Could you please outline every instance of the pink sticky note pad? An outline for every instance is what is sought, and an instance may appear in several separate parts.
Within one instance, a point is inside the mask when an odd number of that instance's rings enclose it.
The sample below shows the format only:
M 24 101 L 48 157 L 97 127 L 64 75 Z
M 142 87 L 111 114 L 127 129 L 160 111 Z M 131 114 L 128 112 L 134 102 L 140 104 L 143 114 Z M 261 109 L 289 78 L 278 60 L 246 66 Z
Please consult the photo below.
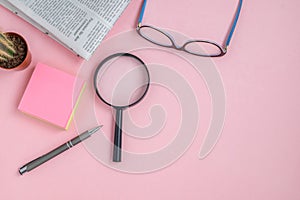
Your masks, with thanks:
M 68 129 L 70 123 L 76 107 L 79 101 L 81 95 L 84 89 L 85 85 L 84 81 L 72 75 L 55 68 L 46 65 L 41 63 L 38 63 L 35 68 L 30 80 L 27 86 L 20 103 L 18 109 L 23 112 L 30 115 L 48 122 L 65 129 Z

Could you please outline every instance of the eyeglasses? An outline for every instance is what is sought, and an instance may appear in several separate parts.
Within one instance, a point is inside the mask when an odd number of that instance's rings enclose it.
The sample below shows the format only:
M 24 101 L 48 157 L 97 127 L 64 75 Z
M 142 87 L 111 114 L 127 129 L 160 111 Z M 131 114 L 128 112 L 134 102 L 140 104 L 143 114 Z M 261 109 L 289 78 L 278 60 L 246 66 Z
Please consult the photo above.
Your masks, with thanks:
M 240 0 L 234 17 L 233 23 L 232 23 L 225 41 L 224 45 L 220 45 L 214 41 L 193 39 L 188 41 L 180 47 L 176 45 L 175 41 L 171 35 L 163 30 L 150 25 L 142 25 L 142 21 L 144 14 L 147 1 L 148 0 L 144 0 L 140 13 L 138 21 L 137 30 L 138 34 L 145 39 L 157 45 L 169 48 L 174 48 L 197 56 L 210 57 L 219 57 L 225 55 L 230 42 L 238 20 L 242 5 L 242 0 Z M 200 47 L 204 47 L 204 50 Z

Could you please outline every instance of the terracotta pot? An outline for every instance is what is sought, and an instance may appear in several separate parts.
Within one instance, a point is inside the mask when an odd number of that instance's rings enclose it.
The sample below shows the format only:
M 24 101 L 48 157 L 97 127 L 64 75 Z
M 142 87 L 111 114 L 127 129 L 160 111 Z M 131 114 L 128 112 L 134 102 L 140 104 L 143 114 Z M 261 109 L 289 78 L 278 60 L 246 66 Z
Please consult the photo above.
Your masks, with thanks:
M 0 65 L 0 69 L 9 70 L 7 71 L 14 70 L 22 70 L 28 67 L 31 62 L 31 55 L 27 41 L 23 38 L 20 34 L 12 32 L 7 32 L 4 34 L 13 35 L 14 35 L 18 37 L 25 42 L 27 51 L 26 54 L 25 59 L 18 65 L 12 68 L 7 68 Z

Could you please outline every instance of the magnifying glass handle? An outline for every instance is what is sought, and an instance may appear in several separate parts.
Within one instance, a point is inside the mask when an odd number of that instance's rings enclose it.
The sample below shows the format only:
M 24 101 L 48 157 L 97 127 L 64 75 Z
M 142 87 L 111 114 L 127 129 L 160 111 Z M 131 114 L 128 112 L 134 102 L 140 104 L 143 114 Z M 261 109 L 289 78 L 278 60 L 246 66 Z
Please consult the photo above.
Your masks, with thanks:
M 121 162 L 122 143 L 122 118 L 123 110 L 119 108 L 116 108 L 116 116 L 115 127 L 114 140 L 113 157 L 113 162 Z

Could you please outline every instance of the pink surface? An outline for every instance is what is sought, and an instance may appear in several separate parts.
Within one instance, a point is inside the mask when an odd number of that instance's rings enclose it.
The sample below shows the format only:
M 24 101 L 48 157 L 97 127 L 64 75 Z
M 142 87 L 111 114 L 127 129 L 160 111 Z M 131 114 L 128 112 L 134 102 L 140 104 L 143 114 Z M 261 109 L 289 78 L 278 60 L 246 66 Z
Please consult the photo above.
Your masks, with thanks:
M 73 74 L 81 67 L 82 60 L 25 22 L 0 7 L 0 25 L 4 31 L 18 31 L 28 40 L 33 57 L 31 67 L 19 72 L 0 71 L 0 111 L 1 138 L 0 153 L 1 166 L 0 175 L 0 199 L 16 200 L 21 199 L 163 199 L 208 199 L 212 200 L 225 199 L 266 199 L 279 200 L 283 199 L 300 200 L 300 134 L 299 119 L 300 107 L 299 78 L 300 72 L 299 41 L 300 29 L 298 23 L 300 2 L 295 0 L 287 1 L 265 1 L 253 0 L 244 2 L 240 18 L 227 55 L 221 58 L 213 59 L 222 77 L 226 91 L 226 119 L 221 138 L 210 155 L 202 160 L 198 159 L 199 148 L 202 142 L 207 124 L 199 127 L 199 132 L 191 146 L 180 159 L 170 166 L 156 172 L 143 174 L 131 174 L 115 171 L 97 162 L 86 150 L 82 144 L 27 174 L 20 176 L 17 171 L 20 166 L 59 145 L 76 135 L 74 124 L 67 132 L 21 114 L 17 108 L 35 65 L 39 62 L 60 68 Z M 237 1 L 206 0 L 178 2 L 153 0 L 148 2 L 144 22 L 180 31 L 192 37 L 205 37 L 222 42 L 236 5 Z M 116 34 L 134 28 L 141 0 L 133 0 L 107 37 L 111 37 Z M 204 109 L 200 111 L 205 123 L 209 121 L 210 109 Z M 207 102 L 210 97 L 208 96 L 198 97 L 200 106 L 204 106 L 202 101 Z M 205 87 L 193 86 L 200 94 Z M 103 127 L 104 131 L 111 131 L 111 127 Z M 161 98 L 167 104 L 169 99 Z M 198 83 L 196 77 L 191 82 Z M 90 63 L 92 67 L 96 63 Z
M 19 110 L 25 113 L 35 117 L 51 123 L 62 128 L 67 129 L 68 127 L 68 123 L 72 115 L 72 113 L 80 93 L 83 88 L 84 82 L 83 80 L 79 80 L 79 87 L 75 87 L 76 76 L 72 75 L 60 70 L 42 63 L 38 63 L 35 68 L 18 107 Z M 73 92 L 75 92 L 74 98 L 73 101 Z

